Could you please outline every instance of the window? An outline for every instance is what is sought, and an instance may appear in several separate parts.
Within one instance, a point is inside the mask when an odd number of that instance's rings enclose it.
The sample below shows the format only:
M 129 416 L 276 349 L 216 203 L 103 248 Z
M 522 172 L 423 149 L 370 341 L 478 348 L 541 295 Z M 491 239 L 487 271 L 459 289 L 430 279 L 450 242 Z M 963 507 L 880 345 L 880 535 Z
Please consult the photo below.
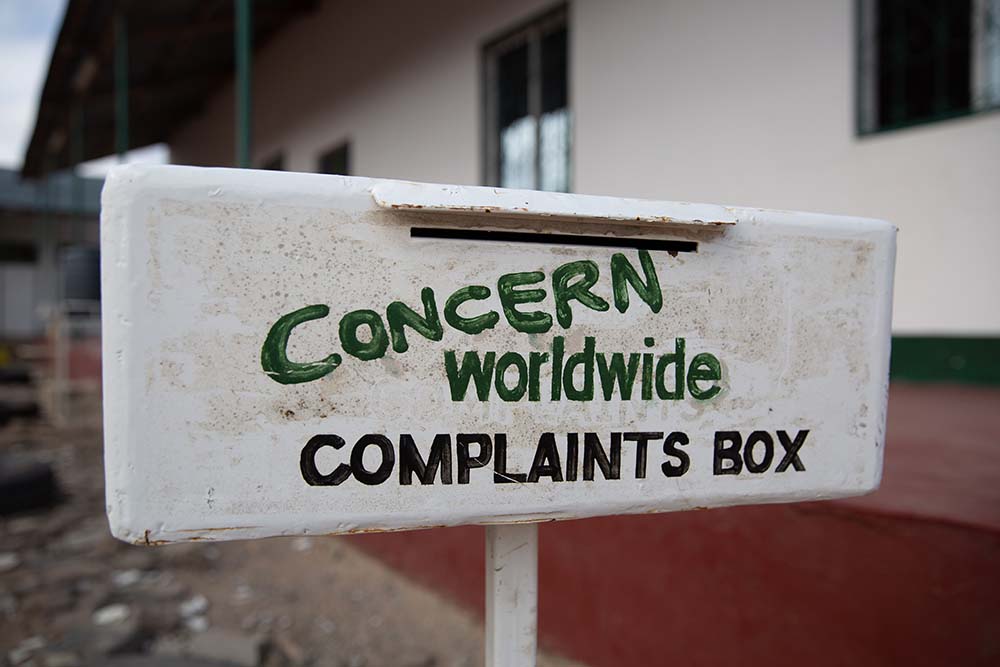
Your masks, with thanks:
M 284 154 L 280 152 L 271 157 L 270 159 L 264 161 L 261 165 L 260 169 L 264 170 L 279 171 L 284 171 Z
M 566 10 L 563 6 L 484 46 L 485 124 L 485 179 L 488 184 L 504 187 L 568 192 L 570 188 L 571 115 L 568 97 L 568 38 Z
M 37 250 L 35 245 L 28 243 L 23 243 L 6 241 L 0 245 L 0 263 L 33 263 L 37 261 Z
M 318 173 L 337 175 L 350 175 L 350 146 L 349 142 L 345 142 L 328 151 L 320 156 L 318 164 Z
M 1000 105 L 1000 0 L 859 0 L 859 130 L 863 133 L 899 127 L 962 115 Z

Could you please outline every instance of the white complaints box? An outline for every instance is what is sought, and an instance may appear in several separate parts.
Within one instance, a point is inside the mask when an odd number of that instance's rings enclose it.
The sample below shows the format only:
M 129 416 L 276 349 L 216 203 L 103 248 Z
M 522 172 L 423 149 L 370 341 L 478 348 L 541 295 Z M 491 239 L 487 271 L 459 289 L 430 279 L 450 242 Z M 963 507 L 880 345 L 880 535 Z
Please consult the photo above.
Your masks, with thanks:
M 884 443 L 895 228 L 876 220 L 716 206 L 262 171 L 126 166 L 111 172 L 102 197 L 104 396 L 108 514 L 116 537 L 138 543 L 402 529 L 442 525 L 515 522 L 838 497 L 869 492 L 879 484 Z

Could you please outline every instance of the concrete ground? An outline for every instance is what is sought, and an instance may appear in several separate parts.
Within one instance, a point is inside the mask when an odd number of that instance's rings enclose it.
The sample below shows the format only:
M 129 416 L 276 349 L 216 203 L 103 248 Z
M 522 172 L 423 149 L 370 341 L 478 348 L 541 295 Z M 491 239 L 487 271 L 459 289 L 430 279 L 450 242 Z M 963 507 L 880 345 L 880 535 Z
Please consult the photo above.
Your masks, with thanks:
M 82 665 L 196 665 L 214 659 L 230 664 L 437 667 L 482 665 L 483 630 L 478 617 L 396 573 L 352 546 L 352 538 L 279 538 L 246 542 L 139 547 L 118 542 L 109 535 L 104 511 L 101 433 L 94 427 L 56 429 L 36 421 L 11 424 L 0 430 L 0 454 L 44 460 L 54 465 L 65 499 L 54 508 L 0 519 L 0 664 L 46 667 Z M 568 666 L 570 662 L 544 654 L 541 665 Z

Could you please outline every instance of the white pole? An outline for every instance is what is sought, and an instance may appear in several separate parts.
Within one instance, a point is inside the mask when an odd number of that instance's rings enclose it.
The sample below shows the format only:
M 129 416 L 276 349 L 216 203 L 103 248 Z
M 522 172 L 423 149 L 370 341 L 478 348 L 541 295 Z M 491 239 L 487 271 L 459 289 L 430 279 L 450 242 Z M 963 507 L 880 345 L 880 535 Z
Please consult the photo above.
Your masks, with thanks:
M 538 530 L 537 524 L 512 524 L 486 527 L 486 667 L 535 667 L 537 647 L 537 601 L 538 597 L 537 574 Z

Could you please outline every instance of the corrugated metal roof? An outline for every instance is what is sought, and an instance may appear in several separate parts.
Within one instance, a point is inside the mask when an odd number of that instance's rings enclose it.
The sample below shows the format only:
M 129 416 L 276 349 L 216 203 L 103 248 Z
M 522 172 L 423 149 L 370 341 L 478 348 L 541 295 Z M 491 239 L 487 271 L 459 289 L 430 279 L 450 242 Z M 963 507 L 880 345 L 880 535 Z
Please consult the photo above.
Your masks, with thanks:
M 22 166 L 22 176 L 34 177 L 78 163 L 114 153 L 114 17 L 116 10 L 124 14 L 128 25 L 130 130 L 130 149 L 168 141 L 174 130 L 199 111 L 210 94 L 234 75 L 234 4 L 232 0 L 172 0 L 166 3 L 135 0 L 70 0 L 53 53 L 41 98 L 34 131 Z M 254 44 L 257 49 L 286 23 L 316 5 L 316 0 L 255 0 L 254 5 Z

